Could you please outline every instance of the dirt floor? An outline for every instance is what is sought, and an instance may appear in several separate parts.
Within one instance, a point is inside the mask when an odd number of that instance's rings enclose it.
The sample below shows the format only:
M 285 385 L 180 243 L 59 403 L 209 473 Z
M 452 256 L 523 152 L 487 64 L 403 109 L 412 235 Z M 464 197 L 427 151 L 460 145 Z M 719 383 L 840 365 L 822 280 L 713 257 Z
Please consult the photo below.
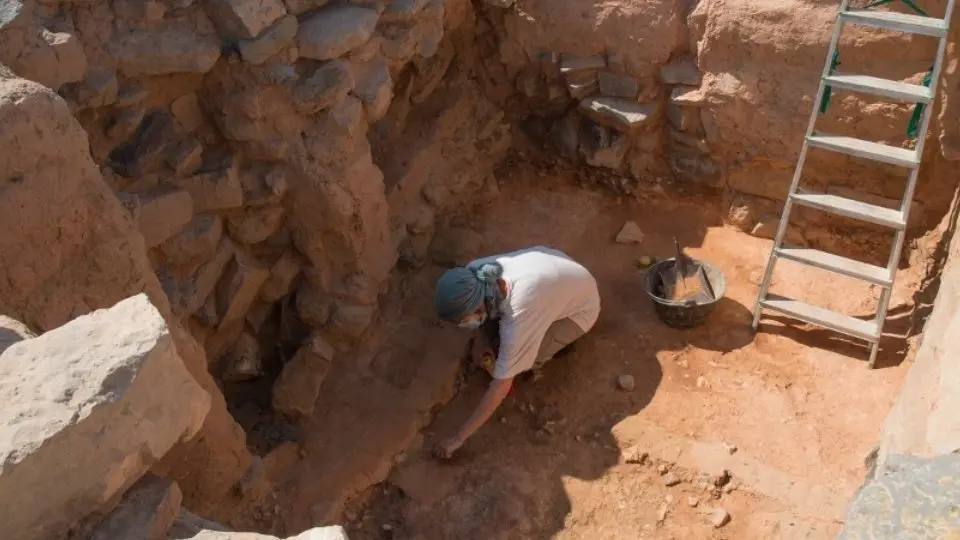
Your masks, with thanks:
M 468 221 L 483 237 L 482 255 L 539 244 L 558 247 L 589 267 L 600 285 L 603 309 L 599 322 L 571 354 L 548 365 L 541 381 L 521 380 L 494 419 L 468 441 L 454 460 L 443 464 L 430 457 L 430 446 L 456 429 L 478 401 L 488 379 L 481 371 L 459 379 L 467 332 L 437 324 L 432 317 L 432 285 L 442 269 L 434 266 L 395 278 L 378 336 L 325 385 L 316 417 L 298 430 L 299 443 L 280 448 L 266 458 L 267 471 L 282 494 L 261 519 L 282 533 L 332 519 L 345 520 L 353 539 L 528 538 L 829 538 L 838 532 L 846 505 L 864 477 L 864 461 L 906 371 L 902 359 L 908 347 L 902 337 L 891 336 L 885 343 L 875 371 L 866 370 L 866 348 L 825 331 L 792 325 L 769 315 L 756 336 L 750 331 L 751 308 L 771 243 L 722 225 L 715 198 L 617 198 L 580 188 L 569 173 L 535 173 L 529 166 L 501 176 L 501 198 Z M 634 262 L 639 255 L 670 256 L 674 234 L 694 257 L 719 265 L 727 279 L 726 295 L 707 325 L 686 332 L 668 328 L 659 321 L 641 287 L 643 273 Z M 775 291 L 852 314 L 870 315 L 869 290 L 843 278 L 781 262 L 774 285 Z M 900 272 L 887 331 L 905 334 L 923 269 L 918 266 Z M 641 245 L 620 245 L 612 240 L 626 219 L 637 221 L 646 236 Z M 710 512 L 718 507 L 729 513 L 731 521 L 719 529 L 710 524 Z M 619 390 L 616 379 L 626 373 L 636 378 L 634 391 Z

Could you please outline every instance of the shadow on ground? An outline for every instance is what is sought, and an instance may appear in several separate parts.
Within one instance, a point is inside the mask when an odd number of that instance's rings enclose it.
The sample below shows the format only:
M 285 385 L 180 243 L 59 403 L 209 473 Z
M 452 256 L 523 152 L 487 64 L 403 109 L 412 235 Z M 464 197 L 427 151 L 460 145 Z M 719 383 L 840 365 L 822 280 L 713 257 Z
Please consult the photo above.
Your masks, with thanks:
M 467 442 L 451 462 L 439 462 L 429 454 L 433 446 L 458 428 L 479 401 L 490 379 L 484 372 L 469 373 L 458 396 L 440 410 L 415 449 L 400 457 L 387 482 L 375 487 L 361 508 L 348 509 L 352 539 L 549 538 L 572 524 L 571 490 L 588 489 L 620 461 L 623 452 L 613 434 L 614 426 L 648 406 L 664 377 L 657 353 L 695 347 L 726 353 L 751 342 L 749 309 L 729 297 L 720 302 L 708 325 L 690 330 L 676 330 L 661 324 L 642 286 L 643 271 L 635 266 L 638 256 L 670 257 L 673 253 L 673 237 L 692 250 L 700 246 L 709 228 L 719 224 L 719 216 L 692 205 L 659 209 L 671 215 L 669 222 L 645 215 L 630 205 L 610 209 L 610 198 L 579 191 L 546 191 L 539 189 L 525 197 L 522 193 L 499 203 L 485 215 L 483 255 L 544 244 L 561 249 L 588 267 L 600 285 L 603 308 L 596 327 L 578 342 L 571 353 L 548 363 L 540 380 L 521 379 L 494 417 Z M 646 234 L 642 247 L 611 242 L 624 219 L 635 219 Z M 636 385 L 631 391 L 618 388 L 619 376 L 632 375 Z
M 834 331 L 806 324 L 791 318 L 765 312 L 759 331 L 769 334 L 782 336 L 808 347 L 826 350 L 852 358 L 862 359 L 865 364 L 869 358 L 869 345 L 864 341 L 841 334 Z M 889 310 L 884 327 L 884 331 L 874 368 L 896 367 L 904 360 L 907 349 L 907 343 L 904 339 L 912 329 L 913 304 Z M 856 317 L 863 320 L 873 320 L 873 315 Z

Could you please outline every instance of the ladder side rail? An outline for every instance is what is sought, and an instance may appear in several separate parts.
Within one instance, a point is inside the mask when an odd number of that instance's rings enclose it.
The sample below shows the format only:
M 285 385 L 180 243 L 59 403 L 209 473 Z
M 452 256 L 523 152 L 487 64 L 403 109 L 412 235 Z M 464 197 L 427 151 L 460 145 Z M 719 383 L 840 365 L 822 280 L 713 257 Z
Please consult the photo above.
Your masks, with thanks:
M 922 160 L 923 151 L 925 146 L 926 137 L 933 111 L 936 105 L 936 94 L 944 58 L 946 54 L 948 36 L 940 37 L 938 48 L 931 74 L 930 92 L 933 98 L 929 104 L 925 105 L 917 135 L 917 142 L 915 148 L 918 161 Z M 911 171 L 901 203 L 901 212 L 906 223 L 909 216 L 909 212 L 913 198 L 920 166 L 916 165 Z M 948 0 L 945 17 L 948 27 L 955 7 L 955 0 Z
M 945 55 L 949 32 L 947 36 L 940 38 L 932 72 L 930 88 L 933 98 L 929 104 L 925 105 L 917 135 L 916 152 L 919 161 L 922 157 L 930 123 L 936 103 L 936 92 Z M 878 330 L 881 335 L 889 305 L 889 301 L 899 264 L 907 229 L 895 231 L 894 240 L 887 267 L 891 280 L 891 286 L 882 290 L 875 319 Z M 904 223 L 908 223 L 915 190 L 919 175 L 920 165 L 911 169 L 905 191 L 901 201 L 900 209 Z M 879 340 L 871 345 L 868 368 L 873 370 L 879 348 Z M 949 27 L 955 6 L 955 0 L 948 0 L 944 19 Z
M 757 330 L 762 312 L 762 302 L 765 297 L 770 284 L 776 260 L 776 251 L 782 242 L 788 224 L 792 207 L 792 201 L 791 196 L 796 190 L 800 180 L 808 148 L 807 138 L 811 135 L 815 127 L 816 121 L 820 113 L 820 105 L 826 86 L 826 78 L 830 73 L 832 62 L 844 24 L 839 14 L 847 10 L 850 0 L 842 0 L 839 9 L 818 85 L 818 90 L 813 101 L 813 109 L 809 119 L 794 173 L 768 259 L 764 275 L 758 293 L 754 309 L 754 316 L 752 324 L 753 330 Z

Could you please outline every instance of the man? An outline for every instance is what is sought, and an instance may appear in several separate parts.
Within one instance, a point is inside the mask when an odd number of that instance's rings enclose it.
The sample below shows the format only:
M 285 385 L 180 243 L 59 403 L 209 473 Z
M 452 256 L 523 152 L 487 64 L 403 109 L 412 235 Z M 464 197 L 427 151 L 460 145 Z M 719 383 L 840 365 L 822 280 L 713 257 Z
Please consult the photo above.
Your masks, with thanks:
M 537 369 L 593 327 L 600 312 L 600 300 L 596 282 L 589 271 L 560 251 L 540 246 L 509 253 L 483 258 L 445 272 L 436 285 L 435 306 L 440 318 L 465 328 L 481 330 L 474 340 L 482 344 L 473 351 L 497 350 L 492 382 L 472 415 L 457 433 L 440 444 L 436 450 L 439 457 L 448 458 L 481 426 L 488 420 L 509 392 L 515 377 L 524 372 Z

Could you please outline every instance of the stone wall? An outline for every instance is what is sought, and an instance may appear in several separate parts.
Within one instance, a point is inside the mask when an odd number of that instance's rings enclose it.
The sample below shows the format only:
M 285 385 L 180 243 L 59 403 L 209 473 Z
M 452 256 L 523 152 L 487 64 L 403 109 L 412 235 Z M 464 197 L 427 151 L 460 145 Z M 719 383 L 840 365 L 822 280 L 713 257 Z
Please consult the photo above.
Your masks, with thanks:
M 261 377 L 263 357 L 286 359 L 276 411 L 291 419 L 309 415 L 336 351 L 343 359 L 376 319 L 385 279 L 401 254 L 408 264 L 421 264 L 432 238 L 435 218 L 449 208 L 497 192 L 493 169 L 509 149 L 510 133 L 501 113 L 470 81 L 469 65 L 453 61 L 468 45 L 474 14 L 466 0 L 327 2 L 323 0 L 93 0 L 18 0 L 5 3 L 0 18 L 0 89 L 2 212 L 5 234 L 1 240 L 0 310 L 40 333 L 144 291 L 168 322 L 181 359 L 211 397 L 210 412 L 198 436 L 171 449 L 152 471 L 177 482 L 187 506 L 205 516 L 226 521 L 244 494 L 235 488 L 258 470 L 245 446 L 243 432 L 226 410 L 221 382 Z
M 184 494 L 176 481 L 147 473 L 179 443 L 195 439 L 205 426 L 212 399 L 187 370 L 168 323 L 147 294 L 138 294 L 107 308 L 83 315 L 38 337 L 18 321 L 5 317 L 0 322 L 3 348 L 0 352 L 0 399 L 5 405 L 0 411 L 0 516 L 8 537 L 29 540 L 60 538 L 88 538 L 92 540 L 251 539 L 276 540 L 271 536 L 232 532 L 215 522 L 200 518 L 181 507 Z M 347 540 L 342 527 L 312 528 L 292 538 L 307 540 Z
M 946 220 L 952 237 L 945 249 L 946 262 L 939 276 L 939 288 L 932 312 L 924 325 L 921 344 L 901 390 L 882 428 L 875 463 L 864 485 L 851 503 L 841 539 L 873 538 L 948 538 L 960 528 L 960 519 L 955 506 L 960 494 L 960 422 L 956 413 L 960 404 L 960 264 L 960 235 L 956 235 L 957 216 L 955 207 Z
M 960 409 L 960 235 L 955 234 L 957 216 L 954 212 L 951 230 L 953 237 L 944 254 L 946 261 L 939 275 L 939 289 L 930 315 L 924 324 L 922 340 L 903 386 L 882 428 L 877 463 L 881 467 L 891 455 L 906 454 L 928 457 L 960 451 L 960 420 L 955 412 Z
M 610 170 L 625 180 L 628 192 L 638 185 L 667 182 L 720 189 L 729 205 L 728 222 L 764 237 L 772 235 L 789 185 L 813 103 L 838 3 L 805 0 L 759 3 L 747 0 L 679 0 L 672 2 L 625 2 L 613 5 L 536 1 L 522 3 L 489 1 L 484 13 L 497 35 L 490 49 L 504 65 L 502 77 L 527 99 L 522 108 L 542 118 L 537 131 L 568 158 Z M 956 104 L 960 82 L 956 74 L 955 45 L 951 45 L 940 85 L 937 106 L 909 224 L 918 232 L 935 225 L 946 211 L 956 173 Z M 848 26 L 840 43 L 842 70 L 919 83 L 935 56 L 937 40 Z M 805 169 L 804 186 L 888 206 L 898 205 L 906 182 L 905 170 L 868 164 L 837 154 L 812 150 Z M 865 95 L 836 91 L 818 129 L 899 146 L 907 143 L 906 130 L 913 106 L 872 99 Z M 793 243 L 817 245 L 840 252 L 860 246 L 870 252 L 882 229 L 802 209 L 795 213 Z M 943 16 L 944 0 L 922 3 L 932 16 Z M 958 30 L 955 23 L 950 42 L 955 44 Z
M 221 395 L 222 381 L 262 377 L 262 358 L 276 354 L 286 360 L 273 404 L 276 412 L 293 419 L 310 415 L 332 363 L 344 360 L 378 317 L 379 300 L 394 265 L 420 266 L 427 257 L 438 217 L 452 209 L 497 197 L 495 166 L 509 150 L 512 120 L 529 115 L 524 125 L 569 158 L 614 172 L 618 189 L 675 181 L 721 191 L 730 203 L 730 222 L 766 235 L 784 197 L 819 72 L 836 3 L 802 0 L 784 3 L 714 0 L 583 5 L 572 1 L 489 1 L 476 12 L 467 0 L 7 0 L 0 9 L 0 262 L 0 311 L 37 333 L 52 331 L 79 317 L 144 292 L 166 323 L 177 356 L 209 398 L 209 410 L 194 437 L 177 441 L 150 460 L 149 469 L 175 483 L 187 507 L 205 516 L 228 522 L 258 467 Z M 913 222 L 923 228 L 944 213 L 958 159 L 956 59 L 952 53 L 948 65 Z M 850 60 L 892 77 L 917 79 L 932 58 L 933 46 L 882 32 L 856 32 L 842 45 Z M 852 128 L 861 136 L 899 144 L 910 109 L 838 95 L 827 119 L 827 127 Z M 861 171 L 848 159 L 814 161 L 813 183 L 828 190 L 863 189 L 882 202 L 898 197 L 903 181 L 886 170 Z M 835 222 L 801 213 L 805 243 L 870 242 L 870 229 L 832 237 L 817 232 Z M 126 490 L 128 477 L 109 496 Z
M 189 372 L 210 395 L 210 411 L 197 437 L 174 447 L 163 466 L 171 476 L 181 482 L 185 494 L 206 512 L 231 496 L 232 488 L 248 469 L 251 457 L 244 447 L 243 432 L 231 417 L 209 371 L 201 348 L 176 320 L 148 260 L 143 238 L 136 231 L 132 218 L 105 184 L 89 153 L 88 139 L 63 100 L 41 85 L 18 78 L 4 68 L 0 68 L 0 123 L 4 128 L 0 141 L 0 226 L 6 233 L 0 236 L 0 307 L 4 313 L 40 333 L 52 330 L 75 318 L 140 293 L 146 293 L 170 325 L 170 332 L 180 357 Z

